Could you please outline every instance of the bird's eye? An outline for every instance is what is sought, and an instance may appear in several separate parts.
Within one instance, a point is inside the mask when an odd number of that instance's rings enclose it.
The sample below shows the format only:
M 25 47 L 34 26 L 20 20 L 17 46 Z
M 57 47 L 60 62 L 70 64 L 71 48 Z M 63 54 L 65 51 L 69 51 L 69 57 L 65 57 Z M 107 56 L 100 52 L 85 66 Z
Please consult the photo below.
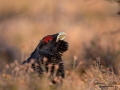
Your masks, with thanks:
M 50 42 L 54 39 L 53 38 L 52 36 L 46 36 L 43 40 L 44 45 L 45 44 Z

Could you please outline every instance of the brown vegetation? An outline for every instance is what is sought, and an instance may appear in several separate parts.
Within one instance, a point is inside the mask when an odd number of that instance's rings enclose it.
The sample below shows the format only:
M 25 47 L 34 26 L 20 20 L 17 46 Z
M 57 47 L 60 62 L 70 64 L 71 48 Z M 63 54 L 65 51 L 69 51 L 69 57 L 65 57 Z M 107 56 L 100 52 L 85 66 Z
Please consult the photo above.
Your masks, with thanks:
M 19 71 L 22 67 L 18 64 L 16 65 L 15 63 L 9 64 L 15 60 L 15 62 L 18 61 L 19 63 L 29 57 L 29 55 L 35 48 L 39 42 L 41 38 L 46 35 L 51 34 L 62 31 L 67 33 L 67 37 L 66 39 L 69 43 L 69 49 L 63 57 L 66 68 L 66 78 L 64 82 L 63 86 L 61 86 L 61 90 L 66 90 L 66 88 L 70 90 L 100 90 L 100 88 L 108 89 L 108 88 L 112 90 L 119 87 L 119 75 L 120 43 L 120 16 L 117 14 L 119 10 L 120 6 L 118 3 L 113 0 L 51 0 L 53 1 L 45 0 L 24 0 L 26 1 L 14 0 L 9 1 L 7 0 L 0 0 L 0 61 L 4 63 L 4 64 L 0 63 L 0 90 L 7 90 L 9 89 L 14 90 L 19 90 L 23 89 L 27 90 L 47 90 L 52 89 L 57 87 L 50 84 L 49 80 L 47 76 L 40 78 L 35 75 L 29 73 L 25 74 Z M 101 59 L 96 62 L 96 57 L 100 57 Z M 4 65 L 7 64 L 7 66 L 5 69 Z

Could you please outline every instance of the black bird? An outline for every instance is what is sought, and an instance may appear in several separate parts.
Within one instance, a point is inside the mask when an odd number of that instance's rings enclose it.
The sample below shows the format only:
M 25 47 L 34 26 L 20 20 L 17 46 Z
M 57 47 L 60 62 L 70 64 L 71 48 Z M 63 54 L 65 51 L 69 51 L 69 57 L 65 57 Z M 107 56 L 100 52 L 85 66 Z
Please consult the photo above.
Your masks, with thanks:
M 40 75 L 41 75 L 45 72 L 48 72 L 49 70 L 49 65 L 51 65 L 51 70 L 50 68 L 51 75 L 50 73 L 51 77 L 54 73 L 55 71 L 55 65 L 58 65 L 58 70 L 57 68 L 56 76 L 59 76 L 57 77 L 62 76 L 60 77 L 65 78 L 65 71 L 64 64 L 62 58 L 62 54 L 66 51 L 68 50 L 68 43 L 65 41 L 64 40 L 66 36 L 66 33 L 62 32 L 59 33 L 51 35 L 48 35 L 43 38 L 40 42 L 36 48 L 31 54 L 29 58 L 25 61 L 24 60 L 23 64 L 28 63 L 30 63 L 32 59 L 33 61 L 34 59 L 34 63 L 32 64 L 32 68 Z M 47 61 L 45 62 L 44 63 L 44 58 L 47 58 Z M 35 64 L 36 62 L 38 65 L 37 67 Z M 41 67 L 43 66 L 46 68 Z

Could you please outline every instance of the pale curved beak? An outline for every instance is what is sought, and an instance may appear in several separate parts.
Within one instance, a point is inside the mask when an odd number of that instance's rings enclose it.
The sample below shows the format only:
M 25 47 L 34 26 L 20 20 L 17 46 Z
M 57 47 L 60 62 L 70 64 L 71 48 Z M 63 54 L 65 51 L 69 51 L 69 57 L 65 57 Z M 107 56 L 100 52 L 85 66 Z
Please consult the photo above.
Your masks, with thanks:
M 59 32 L 57 37 L 56 42 L 58 42 L 60 40 L 64 40 L 65 39 L 67 34 L 64 32 Z

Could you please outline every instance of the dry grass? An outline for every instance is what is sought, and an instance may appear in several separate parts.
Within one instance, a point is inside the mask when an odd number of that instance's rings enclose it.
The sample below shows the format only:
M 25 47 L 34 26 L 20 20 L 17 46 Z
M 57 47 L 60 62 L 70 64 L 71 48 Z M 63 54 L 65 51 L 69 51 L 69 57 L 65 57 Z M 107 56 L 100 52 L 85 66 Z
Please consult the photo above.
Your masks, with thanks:
M 2 71 L 0 74 L 0 90 L 41 90 L 49 90 L 56 89 L 60 88 L 60 90 L 91 90 L 117 90 L 119 87 L 119 75 L 115 75 L 111 67 L 107 68 L 106 66 L 101 66 L 102 61 L 108 56 L 112 56 L 112 58 L 107 57 L 109 59 L 107 64 L 110 64 L 109 60 L 111 60 L 111 64 L 115 63 L 114 66 L 119 67 L 116 63 L 119 64 L 120 57 L 119 53 L 120 49 L 120 17 L 117 13 L 119 9 L 119 4 L 111 0 L 51 0 L 53 1 L 45 0 L 27 0 L 23 1 L 19 0 L 10 0 L 12 1 L 4 0 L 0 0 L 0 62 L 0 66 Z M 66 77 L 62 86 L 58 85 L 59 86 L 51 85 L 51 84 L 48 78 L 49 73 L 44 75 L 42 78 L 33 73 L 31 68 L 28 72 L 24 72 L 25 67 L 22 66 L 15 62 L 8 65 L 4 68 L 5 64 L 3 61 L 7 60 L 12 61 L 16 60 L 20 62 L 28 58 L 30 54 L 35 48 L 39 42 L 45 35 L 52 34 L 58 32 L 62 32 L 60 31 L 66 32 L 67 36 L 66 41 L 70 42 L 69 43 L 69 50 L 64 54 L 63 59 L 65 63 L 66 69 Z M 92 38 L 100 38 L 99 44 L 95 45 L 91 44 Z M 97 56 L 101 56 L 101 60 L 96 60 L 93 65 L 91 61 L 84 60 L 87 55 L 90 56 L 86 59 L 91 59 L 93 62 Z M 119 68 L 118 69 L 114 68 L 119 72 Z M 84 48 L 84 45 L 88 46 Z M 110 45 L 110 48 L 106 47 Z
M 66 70 L 66 78 L 64 79 L 59 78 L 61 77 L 54 77 L 54 79 L 57 83 L 58 84 L 54 85 L 50 82 L 49 71 L 48 73 L 44 73 L 44 75 L 40 77 L 30 68 L 30 64 L 23 65 L 19 65 L 17 61 L 10 64 L 11 65 L 6 65 L 6 68 L 0 74 L 0 90 L 36 90 L 75 90 L 112 90 L 119 90 L 120 88 L 120 76 L 114 74 L 114 71 L 112 71 L 112 68 L 103 68 L 105 67 L 100 64 L 100 58 L 97 58 L 97 59 L 94 63 L 90 68 L 85 70 L 85 71 L 82 75 L 79 73 L 80 67 L 81 69 L 83 65 L 84 67 L 84 62 L 82 61 L 80 61 L 78 65 L 70 71 Z M 77 56 L 74 56 L 74 61 L 78 60 L 77 59 Z M 61 81 L 62 79 L 63 83 L 61 85 Z M 74 67 L 74 62 L 73 65 Z

